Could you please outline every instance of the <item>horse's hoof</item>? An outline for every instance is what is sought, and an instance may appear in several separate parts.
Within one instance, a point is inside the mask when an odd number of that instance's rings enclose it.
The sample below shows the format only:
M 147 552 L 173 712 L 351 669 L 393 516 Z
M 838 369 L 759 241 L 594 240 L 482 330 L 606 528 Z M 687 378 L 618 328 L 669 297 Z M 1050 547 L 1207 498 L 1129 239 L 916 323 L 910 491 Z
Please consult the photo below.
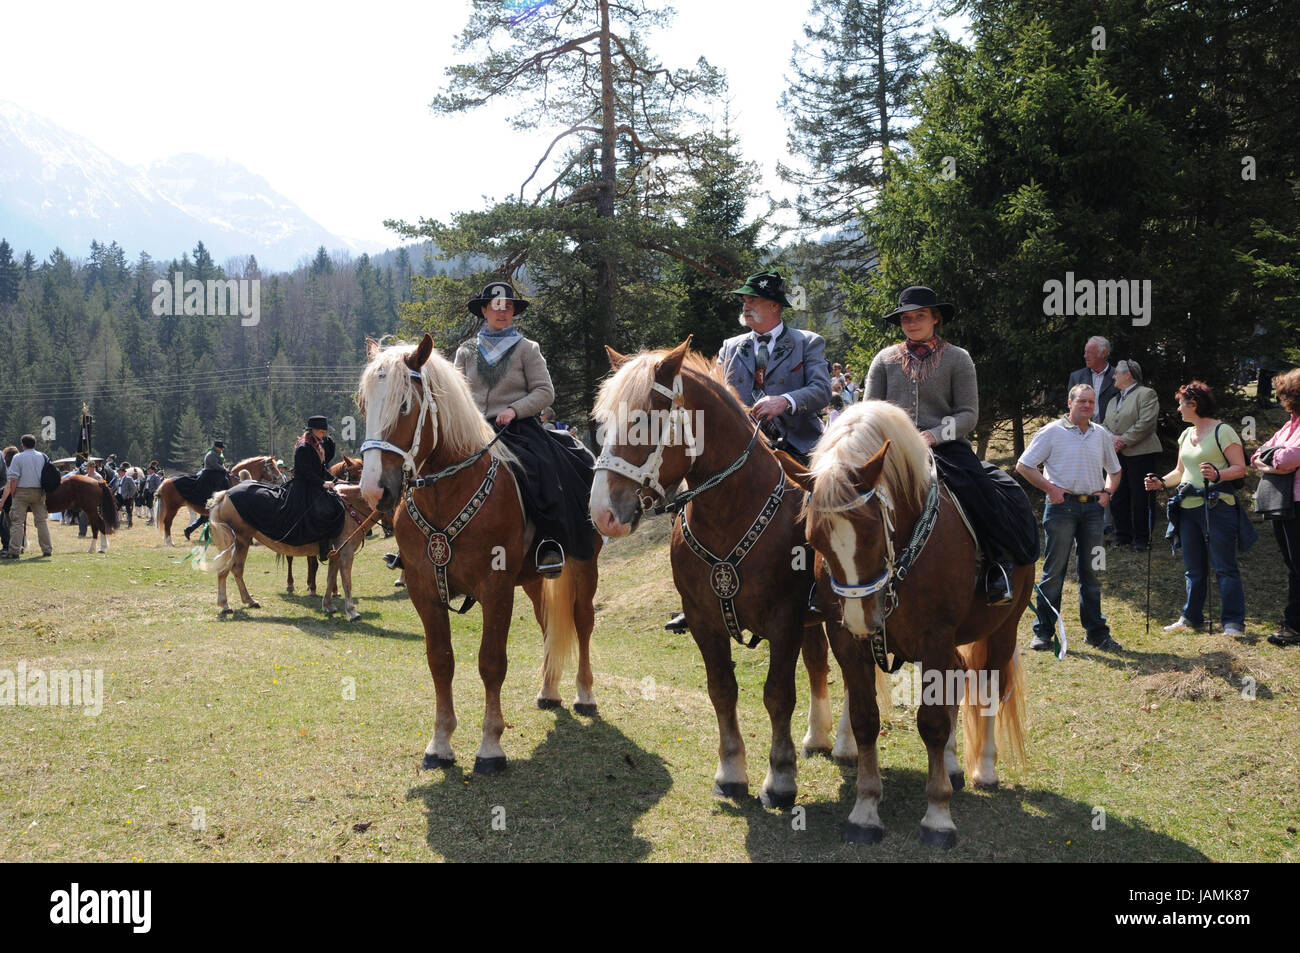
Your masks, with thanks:
M 561 707 L 561 701 L 557 699 L 543 698 L 538 698 L 536 701 L 537 707 L 542 710 L 553 710 Z
M 745 782 L 731 782 L 723 783 L 715 781 L 713 788 L 713 796 L 734 800 L 740 800 L 748 797 L 748 784 Z
M 405 583 L 399 579 L 394 582 L 393 586 L 396 588 L 405 588 Z
M 832 753 L 830 748 L 810 746 L 806 745 L 801 748 L 801 756 L 806 759 L 818 756 L 832 757 Z
M 291 594 L 295 592 L 295 590 L 293 586 L 287 586 L 286 588 L 286 592 Z
M 796 792 L 774 792 L 764 791 L 759 794 L 759 799 L 765 809 L 789 810 L 795 806 Z
M 847 769 L 857 769 L 859 761 L 857 755 L 855 755 L 850 757 L 844 756 L 834 756 L 834 761 L 839 767 Z
M 317 591 L 313 588 L 309 588 L 306 593 L 310 596 L 316 596 L 318 595 Z
M 478 757 L 475 758 L 474 772 L 480 775 L 489 776 L 499 774 L 505 770 L 507 759 L 503 756 L 499 756 L 490 758 Z
M 884 837 L 884 831 L 882 826 L 873 826 L 860 825 L 850 822 L 845 825 L 842 837 L 843 843 L 848 844 L 874 845 L 880 843 Z
M 247 603 L 247 608 L 252 609 L 260 609 L 261 607 L 257 601 L 254 600 Z
M 361 615 L 358 611 L 354 611 L 347 615 L 347 621 L 352 622 L 357 621 L 361 619 Z
M 962 790 L 965 786 L 964 772 L 958 771 L 949 773 L 949 778 L 952 789 L 954 792 Z
M 919 830 L 918 839 L 924 846 L 946 850 L 952 848 L 956 845 L 957 839 L 955 830 L 936 830 L 921 826 Z
M 985 792 L 996 792 L 998 789 L 998 785 L 996 781 L 991 782 L 987 781 L 976 781 L 974 784 L 974 789 Z
M 588 717 L 594 717 L 597 713 L 597 703 L 589 703 L 575 702 L 573 705 L 573 710 L 576 714 Z
M 423 757 L 421 768 L 426 770 L 451 768 L 454 764 L 454 757 L 445 758 L 427 753 L 425 753 Z
M 234 610 L 228 607 L 226 607 L 221 609 L 219 614 L 222 616 L 233 615 Z

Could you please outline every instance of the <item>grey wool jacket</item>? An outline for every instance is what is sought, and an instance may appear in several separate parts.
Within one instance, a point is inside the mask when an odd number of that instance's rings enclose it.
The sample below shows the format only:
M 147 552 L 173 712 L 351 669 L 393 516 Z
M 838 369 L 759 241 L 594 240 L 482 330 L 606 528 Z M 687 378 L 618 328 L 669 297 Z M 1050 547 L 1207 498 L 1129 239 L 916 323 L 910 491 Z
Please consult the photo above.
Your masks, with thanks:
M 886 400 L 900 407 L 911 416 L 918 429 L 932 434 L 937 444 L 956 439 L 966 440 L 978 421 L 979 399 L 975 366 L 968 352 L 947 342 L 938 364 L 924 380 L 917 382 L 908 379 L 902 368 L 899 346 L 894 344 L 878 352 L 872 362 L 866 378 L 865 399 Z
M 489 380 L 479 372 L 479 357 L 476 339 L 472 339 L 459 347 L 454 358 L 454 366 L 461 371 L 469 383 L 475 402 L 488 418 L 493 420 L 508 407 L 513 407 L 518 418 L 536 416 L 553 403 L 555 392 L 546 362 L 537 343 L 522 337 L 493 369 L 495 380 Z

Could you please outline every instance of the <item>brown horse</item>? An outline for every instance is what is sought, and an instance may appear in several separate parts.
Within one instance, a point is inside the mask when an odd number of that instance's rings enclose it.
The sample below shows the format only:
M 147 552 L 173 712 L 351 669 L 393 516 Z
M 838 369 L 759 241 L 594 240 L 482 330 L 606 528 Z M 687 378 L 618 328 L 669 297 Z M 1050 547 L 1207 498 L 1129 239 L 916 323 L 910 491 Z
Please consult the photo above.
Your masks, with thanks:
M 291 556 L 319 552 L 316 542 L 300 546 L 288 546 L 259 532 L 241 517 L 226 491 L 221 491 L 210 499 L 209 518 L 212 529 L 212 543 L 220 552 L 207 566 L 218 571 L 218 602 L 222 616 L 233 612 L 226 598 L 226 576 L 233 570 L 243 604 L 249 608 L 261 608 L 252 597 L 242 579 L 249 546 L 255 539 L 276 553 Z M 371 517 L 371 510 L 361 497 L 358 488 L 344 485 L 336 490 L 345 504 L 346 513 L 342 529 L 332 543 L 339 554 L 337 559 L 330 559 L 323 604 L 325 613 L 332 616 L 334 609 L 331 593 L 336 591 L 336 576 L 341 574 L 344 594 L 344 613 L 349 622 L 359 619 L 361 614 L 355 609 L 351 592 L 351 572 L 354 555 L 364 544 L 364 531 L 356 531 Z
M 49 512 L 62 512 L 74 508 L 86 513 L 88 523 L 92 530 L 92 539 L 88 552 L 94 552 L 97 540 L 100 546 L 100 552 L 108 552 L 108 538 L 118 527 L 118 512 L 113 494 L 105 482 L 83 475 L 71 475 L 63 479 L 59 487 L 46 495 L 45 504 Z
M 359 484 L 364 462 L 361 458 L 348 458 L 345 454 L 342 460 L 328 468 L 331 475 L 336 483 Z M 316 582 L 319 561 L 317 556 L 311 554 L 307 559 L 307 590 L 310 595 L 317 595 Z M 286 591 L 292 593 L 296 590 L 292 572 L 293 556 L 286 556 L 287 574 Z M 379 522 L 385 527 L 385 535 L 391 535 L 392 527 L 392 519 L 391 514 L 381 514 Z
M 507 669 L 506 648 L 517 585 L 522 585 L 531 599 L 544 638 L 543 683 L 536 702 L 543 710 L 560 706 L 559 678 L 576 642 L 578 651 L 577 696 L 573 711 L 586 716 L 597 713 L 589 655 L 598 562 L 568 559 L 559 578 L 540 578 L 531 558 L 534 529 L 524 518 L 520 494 L 508 464 L 511 457 L 475 404 L 463 375 L 434 349 L 428 333 L 417 346 L 399 345 L 383 348 L 367 339 L 369 363 L 361 378 L 359 404 L 366 417 L 367 440 L 361 445 L 365 465 L 360 489 L 372 507 L 389 512 L 400 504 L 394 531 L 406 570 L 408 594 L 424 625 L 427 659 L 436 689 L 435 732 L 425 751 L 423 767 L 450 767 L 455 761 L 450 739 L 456 725 L 452 692 L 454 665 L 448 610 L 451 595 L 468 595 L 482 605 L 482 633 L 477 662 L 487 698 L 475 772 L 491 775 L 503 769 L 507 760 L 499 741 L 505 725 L 499 694 Z M 404 479 L 434 475 L 457 465 L 458 470 L 404 491 Z
M 208 515 L 207 508 L 198 506 L 186 500 L 175 487 L 173 478 L 167 478 L 159 485 L 154 506 L 154 521 L 163 535 L 165 546 L 175 546 L 170 533 L 174 518 L 186 507 L 201 515 Z M 241 460 L 228 470 L 231 484 L 236 483 L 241 470 L 247 470 L 253 480 L 274 485 L 283 485 L 286 477 L 273 456 L 263 455 Z
M 779 461 L 756 433 L 739 398 L 703 357 L 688 350 L 689 339 L 670 351 L 645 352 L 629 358 L 606 348 L 616 373 L 603 384 L 594 412 L 606 431 L 590 501 L 591 520 L 605 536 L 624 537 L 635 531 L 647 503 L 664 499 L 664 490 L 685 479 L 691 499 L 674 523 L 670 552 L 673 576 L 691 632 L 706 664 L 708 689 L 718 720 L 721 741 L 713 794 L 736 799 L 749 792 L 745 748 L 737 717 L 738 686 L 733 670 L 731 643 L 745 628 L 769 642 L 771 658 L 763 695 L 772 729 L 769 768 L 759 795 L 766 806 L 792 807 L 797 791 L 797 760 L 790 727 L 796 699 L 795 672 L 801 648 L 813 696 L 803 753 L 832 752 L 839 760 L 857 756 L 844 718 L 833 746 L 827 685 L 828 659 L 822 616 L 808 613 L 812 571 L 799 512 L 803 495 L 787 484 Z M 825 622 L 834 632 L 839 624 L 832 617 Z
M 1024 678 L 1016 643 L 1017 624 L 1031 596 L 1034 566 L 1015 567 L 1011 605 L 989 606 L 976 588 L 978 553 L 974 539 L 953 499 L 937 483 L 930 454 L 907 413 L 884 401 L 867 401 L 850 405 L 830 427 L 814 453 L 808 477 L 800 480 L 811 493 L 807 506 L 809 538 L 826 564 L 828 580 L 841 604 L 844 624 L 860 640 L 872 640 L 878 657 L 917 662 L 923 685 L 916 722 L 929 754 L 928 808 L 921 822 L 920 840 L 930 846 L 951 847 L 957 838 L 949 807 L 954 784 L 963 778 L 953 750 L 957 703 L 964 702 L 964 756 L 977 788 L 997 787 L 995 724 L 1005 750 L 1023 759 Z M 849 685 L 852 721 L 859 752 L 857 799 L 849 820 L 848 839 L 875 842 L 884 834 L 878 811 L 882 790 L 876 755 L 879 712 L 873 695 Z M 913 546 L 914 529 L 932 522 L 931 534 Z

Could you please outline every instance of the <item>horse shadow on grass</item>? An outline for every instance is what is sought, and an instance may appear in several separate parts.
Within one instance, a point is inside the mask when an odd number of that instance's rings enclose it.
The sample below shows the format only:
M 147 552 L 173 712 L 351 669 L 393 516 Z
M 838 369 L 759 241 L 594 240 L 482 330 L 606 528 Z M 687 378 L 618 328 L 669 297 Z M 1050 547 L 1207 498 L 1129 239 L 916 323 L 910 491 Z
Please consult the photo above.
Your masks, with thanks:
M 315 617 L 268 614 L 266 609 L 236 608 L 232 614 L 219 617 L 219 621 L 231 623 L 252 622 L 260 624 L 280 624 L 295 627 L 306 634 L 320 638 L 332 639 L 341 632 L 366 634 L 378 637 L 411 641 L 423 641 L 424 634 L 382 627 L 367 619 L 379 619 L 381 614 L 374 612 L 367 613 L 363 607 L 357 606 L 362 618 L 349 623 L 340 609 L 332 618 L 325 615 L 320 606 L 320 596 L 305 596 L 299 597 L 283 594 L 285 601 L 295 602 L 315 610 Z
M 884 841 L 875 845 L 845 845 L 841 836 L 856 795 L 856 772 L 845 770 L 836 802 L 798 803 L 794 811 L 765 810 L 755 797 L 739 802 L 720 802 L 720 811 L 744 818 L 749 826 L 745 844 L 751 860 L 769 862 L 827 861 L 842 862 L 1209 862 L 1209 858 L 1194 847 L 1136 823 L 1108 815 L 1104 804 L 1089 804 L 1048 791 L 1005 784 L 994 792 L 957 791 L 953 796 L 950 809 L 957 828 L 957 845 L 948 850 L 926 847 L 917 840 L 919 822 L 926 809 L 924 771 L 883 769 L 883 796 L 879 810 L 885 830 Z
M 511 757 L 503 774 L 485 777 L 473 774 L 473 755 L 461 751 L 453 768 L 436 770 L 407 794 L 408 800 L 422 799 L 428 819 L 427 843 L 432 852 L 449 860 L 465 862 L 505 861 L 512 862 L 638 861 L 646 857 L 654 845 L 636 834 L 636 821 L 653 807 L 672 786 L 672 778 L 662 758 L 643 749 L 602 718 L 578 718 L 561 707 L 547 736 L 527 757 Z

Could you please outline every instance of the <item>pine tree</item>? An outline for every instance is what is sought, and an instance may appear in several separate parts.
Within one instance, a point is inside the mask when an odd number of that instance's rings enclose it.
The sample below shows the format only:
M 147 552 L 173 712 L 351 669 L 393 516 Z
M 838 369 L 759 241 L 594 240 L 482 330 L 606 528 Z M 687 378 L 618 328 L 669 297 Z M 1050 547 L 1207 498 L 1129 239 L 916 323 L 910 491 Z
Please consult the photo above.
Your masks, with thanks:
M 781 97 L 782 112 L 791 117 L 787 150 L 803 160 L 804 167 L 778 165 L 778 174 L 801 189 L 795 203 L 802 229 L 807 233 L 826 231 L 823 248 L 827 271 L 843 269 L 852 277 L 863 277 L 875 261 L 869 243 L 859 227 L 859 213 L 877 194 L 886 177 L 885 152 L 901 147 L 911 116 L 907 101 L 917 81 L 925 58 L 924 27 L 928 13 L 913 0 L 812 0 L 804 32 L 808 43 L 796 46 L 789 65 L 793 73 L 792 85 Z
M 171 466 L 183 469 L 197 469 L 210 443 L 198 414 L 191 408 L 187 408 L 179 418 L 170 445 Z
M 0 239 L 0 306 L 15 303 L 18 297 L 19 277 L 20 273 L 18 265 L 14 261 L 12 250 L 7 240 Z

